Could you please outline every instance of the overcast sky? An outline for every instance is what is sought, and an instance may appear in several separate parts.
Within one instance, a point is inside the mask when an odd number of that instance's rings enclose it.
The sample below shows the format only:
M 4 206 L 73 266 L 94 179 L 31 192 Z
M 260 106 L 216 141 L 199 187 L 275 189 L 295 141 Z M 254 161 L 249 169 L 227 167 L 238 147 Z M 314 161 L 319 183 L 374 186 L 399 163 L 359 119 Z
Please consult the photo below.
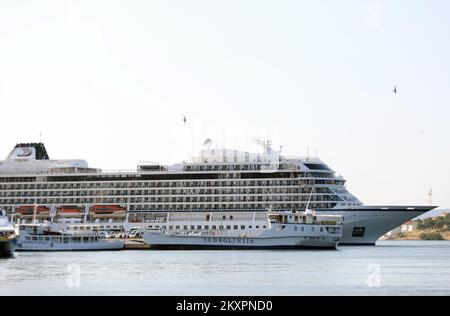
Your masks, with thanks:
M 1 117 L 0 156 L 5 157 L 17 142 L 39 141 L 40 132 L 51 158 L 60 159 L 79 158 L 87 160 L 91 166 L 106 169 L 134 169 L 138 160 L 172 163 L 187 160 L 201 149 L 205 138 L 212 139 L 214 147 L 253 149 L 252 139 L 256 137 L 272 139 L 275 150 L 282 144 L 284 154 L 305 155 L 308 147 L 338 173 L 346 177 L 348 189 L 366 204 L 428 204 L 428 192 L 433 189 L 433 204 L 450 208 L 450 2 L 446 0 L 422 1 L 260 1 L 180 1 L 0 1 L 0 101 Z M 398 91 L 396 96 L 392 91 L 395 84 Z M 187 124 L 181 121 L 186 114 Z

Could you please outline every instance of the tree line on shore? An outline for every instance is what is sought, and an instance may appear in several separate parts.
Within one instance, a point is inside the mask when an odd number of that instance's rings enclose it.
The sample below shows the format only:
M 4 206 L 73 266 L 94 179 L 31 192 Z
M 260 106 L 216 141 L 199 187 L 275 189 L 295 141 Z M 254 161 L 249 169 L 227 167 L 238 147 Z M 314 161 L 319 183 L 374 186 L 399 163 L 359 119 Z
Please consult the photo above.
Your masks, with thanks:
M 423 219 L 424 220 L 420 219 L 416 220 L 417 224 L 417 229 L 420 230 L 430 229 L 439 230 L 450 230 L 450 213 L 448 213 L 443 216 L 432 217 Z
M 421 240 L 440 240 L 444 239 L 440 232 L 450 231 L 450 213 L 448 213 L 443 216 L 432 217 L 423 219 L 416 220 L 418 230 L 432 230 L 428 232 L 423 231 L 420 235 Z

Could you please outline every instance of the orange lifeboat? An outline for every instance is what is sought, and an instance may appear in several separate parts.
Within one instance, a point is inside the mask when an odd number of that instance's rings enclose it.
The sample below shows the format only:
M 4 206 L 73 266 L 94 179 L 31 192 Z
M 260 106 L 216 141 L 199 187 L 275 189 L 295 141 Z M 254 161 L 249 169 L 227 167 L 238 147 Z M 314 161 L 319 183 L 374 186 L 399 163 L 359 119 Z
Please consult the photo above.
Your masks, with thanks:
M 120 213 L 126 212 L 126 208 L 119 205 L 93 205 L 90 209 L 91 212 L 97 215 L 100 215 Z
M 57 208 L 57 213 L 65 215 L 80 215 L 81 213 L 81 208 L 73 206 L 65 206 Z
M 40 215 L 49 214 L 49 207 L 43 206 L 28 205 L 24 205 L 17 208 L 16 209 L 16 214 L 25 215 L 34 215 L 35 209 L 36 207 L 36 215 Z

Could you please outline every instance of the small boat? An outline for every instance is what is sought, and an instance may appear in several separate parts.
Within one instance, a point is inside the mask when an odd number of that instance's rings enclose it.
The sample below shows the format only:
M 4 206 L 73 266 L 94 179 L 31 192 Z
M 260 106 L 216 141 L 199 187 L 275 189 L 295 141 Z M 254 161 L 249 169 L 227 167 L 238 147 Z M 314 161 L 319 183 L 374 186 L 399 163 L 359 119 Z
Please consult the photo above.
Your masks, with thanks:
M 343 220 L 341 215 L 316 215 L 314 211 L 308 209 L 304 212 L 288 211 L 268 212 L 268 223 L 266 229 L 259 231 L 247 231 L 239 229 L 240 225 L 239 220 L 229 225 L 222 223 L 205 222 L 209 224 L 201 227 L 216 228 L 217 229 L 197 230 L 143 230 L 144 242 L 150 245 L 151 249 L 275 249 L 336 249 L 339 239 L 342 235 Z
M 17 207 L 15 211 L 17 215 L 35 215 L 33 214 L 39 215 L 41 214 L 42 215 L 46 214 L 47 215 L 49 214 L 50 208 L 46 206 L 38 205 L 23 205 L 18 207 Z
M 0 210 L 0 257 L 4 257 L 13 255 L 16 247 L 17 240 L 17 236 L 16 236 L 14 227 L 10 224 L 7 216 L 5 210 Z
M 91 213 L 95 214 L 96 215 L 113 214 L 118 213 L 122 213 L 126 212 L 126 208 L 119 205 L 93 205 L 90 209 Z
M 119 239 L 108 239 L 103 235 L 96 231 L 63 231 L 55 229 L 54 223 L 45 223 L 31 224 L 20 224 L 19 227 L 19 239 L 18 239 L 16 251 L 76 251 L 99 250 L 120 250 L 124 248 L 124 241 Z
M 61 206 L 63 207 L 58 207 L 56 210 L 57 214 L 64 217 L 80 217 L 82 214 L 82 208 L 73 206 Z

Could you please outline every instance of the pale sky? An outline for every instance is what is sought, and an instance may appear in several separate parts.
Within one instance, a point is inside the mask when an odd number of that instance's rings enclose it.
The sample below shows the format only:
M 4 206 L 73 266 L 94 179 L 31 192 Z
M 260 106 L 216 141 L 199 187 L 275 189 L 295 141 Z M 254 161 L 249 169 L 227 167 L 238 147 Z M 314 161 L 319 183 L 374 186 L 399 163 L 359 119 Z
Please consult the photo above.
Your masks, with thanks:
M 39 141 L 39 133 L 52 159 L 86 159 L 91 166 L 106 169 L 134 169 L 138 160 L 172 163 L 187 160 L 201 149 L 205 138 L 211 138 L 215 147 L 250 149 L 253 137 L 270 138 L 275 149 L 282 145 L 285 154 L 305 155 L 308 147 L 338 173 L 347 178 L 347 188 L 366 204 L 428 204 L 428 192 L 433 189 L 433 204 L 446 208 L 450 207 L 450 2 L 446 0 L 418 1 L 296 1 L 212 1 L 60 1 L 0 1 L 0 101 L 1 117 L 0 156 L 5 157 L 17 142 Z M 185 114 L 188 120 L 185 126 L 181 120 Z M 399 92 L 396 96 L 392 91 L 395 84 Z

